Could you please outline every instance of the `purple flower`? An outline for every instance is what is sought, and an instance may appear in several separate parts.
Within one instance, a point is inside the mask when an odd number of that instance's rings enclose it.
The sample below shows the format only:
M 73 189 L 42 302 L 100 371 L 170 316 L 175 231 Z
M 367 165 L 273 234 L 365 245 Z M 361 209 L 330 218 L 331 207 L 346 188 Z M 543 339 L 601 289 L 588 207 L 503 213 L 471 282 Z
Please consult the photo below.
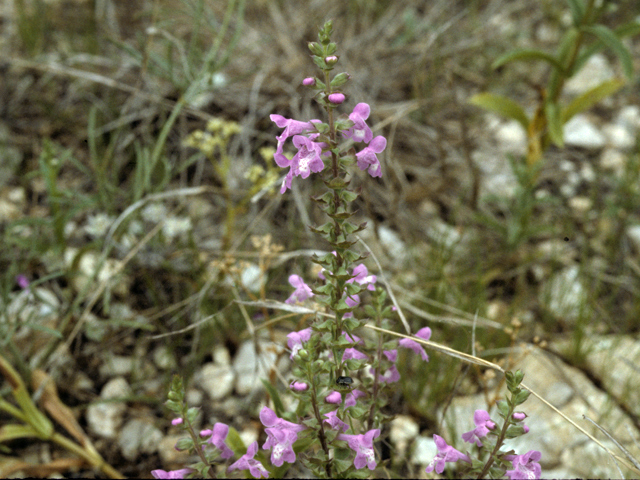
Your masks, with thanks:
M 369 117 L 370 111 L 369 105 L 365 103 L 359 103 L 354 108 L 353 112 L 349 115 L 349 119 L 354 122 L 354 126 L 343 132 L 343 137 L 352 139 L 355 142 L 361 142 L 363 141 L 368 144 L 372 139 L 373 135 L 371 129 L 366 125 L 365 120 Z
M 343 103 L 345 99 L 345 95 L 341 93 L 332 93 L 328 95 L 328 99 L 330 103 L 335 104 L 339 104 Z
M 302 82 L 303 85 L 306 86 L 314 86 L 316 82 L 314 77 L 306 77 Z
M 282 466 L 283 462 L 294 463 L 296 459 L 292 446 L 297 439 L 297 434 L 307 427 L 284 420 L 278 417 L 272 410 L 265 406 L 260 413 L 260 420 L 266 428 L 265 431 L 268 435 L 268 439 L 263 446 L 263 449 L 272 449 L 271 458 L 271 462 L 274 466 L 278 467 Z
M 181 469 L 173 471 L 166 471 L 158 469 L 151 471 L 152 476 L 157 479 L 183 479 L 185 475 L 190 474 L 193 470 L 189 468 L 184 468 L 186 469 Z
M 340 393 L 336 391 L 332 391 L 330 394 L 325 397 L 325 402 L 332 404 L 340 404 L 342 400 L 342 397 Z
M 359 351 L 354 348 L 347 348 L 344 352 L 342 357 L 342 361 L 345 361 L 351 359 L 361 360 L 365 360 L 368 359 L 367 355 L 366 355 Z
M 284 303 L 290 304 L 294 304 L 297 302 L 302 302 L 309 298 L 313 297 L 314 295 L 310 288 L 304 281 L 300 276 L 294 274 L 289 277 L 288 282 L 295 288 L 294 292 L 290 296 Z
M 15 277 L 16 282 L 20 288 L 24 289 L 28 288 L 30 283 L 28 279 L 25 275 L 21 274 L 20 274 Z
M 376 136 L 368 146 L 356 154 L 357 164 L 360 169 L 364 171 L 368 169 L 368 173 L 373 177 L 381 177 L 381 166 L 376 154 L 385 150 L 387 141 L 383 136 Z
M 447 444 L 443 438 L 435 434 L 434 435 L 434 440 L 438 449 L 438 453 L 426 468 L 426 472 L 429 473 L 435 469 L 436 473 L 441 474 L 444 470 L 445 462 L 456 462 L 460 460 L 467 462 L 471 464 L 471 459 L 466 455 L 457 450 L 453 447 Z
M 259 461 L 254 459 L 254 457 L 258 450 L 258 442 L 254 442 L 248 447 L 246 455 L 244 455 L 237 461 L 228 467 L 228 471 L 237 470 L 249 470 L 251 475 L 255 478 L 269 478 L 269 473 Z
M 359 264 L 353 269 L 353 273 L 354 277 L 347 281 L 346 283 L 351 283 L 356 282 L 360 285 L 367 285 L 367 289 L 371 291 L 375 290 L 374 284 L 376 283 L 377 279 L 376 275 L 369 275 L 366 266 L 363 264 Z
M 359 295 L 355 294 L 356 295 L 348 296 L 345 299 L 345 303 L 346 303 L 348 307 L 353 308 L 358 306 L 360 302 L 360 298 Z M 343 318 L 352 318 L 353 316 L 353 312 L 349 312 L 345 314 L 344 313 Z
M 290 385 L 291 389 L 299 392 L 300 391 L 306 391 L 309 387 L 307 383 L 294 381 Z
M 291 161 L 283 155 L 283 145 L 287 138 L 313 129 L 313 125 L 312 122 L 303 122 L 291 119 L 287 119 L 281 115 L 273 114 L 269 117 L 277 126 L 284 129 L 281 135 L 276 138 L 278 142 L 276 152 L 274 155 L 274 159 L 278 165 L 283 168 L 291 165 Z
M 213 430 L 204 430 L 199 434 L 202 436 L 212 435 L 207 441 L 207 442 L 215 446 L 221 453 L 220 457 L 223 459 L 227 459 L 233 457 L 234 454 L 232 450 L 226 445 L 225 440 L 228 434 L 229 429 L 228 425 L 221 423 L 215 423 Z
M 488 412 L 479 409 L 474 412 L 474 421 L 476 428 L 462 435 L 462 439 L 466 442 L 471 443 L 475 442 L 478 447 L 482 447 L 483 445 L 479 439 L 485 437 L 489 431 L 494 429 L 496 425 L 490 418 Z
M 358 336 L 351 334 L 346 333 L 348 332 L 343 331 L 342 333 L 348 341 L 355 344 L 362 343 L 362 341 Z
M 176 418 L 171 421 L 172 426 L 173 425 L 176 426 L 182 424 L 184 420 L 181 418 Z
M 355 469 L 362 469 L 365 465 L 371 470 L 376 468 L 375 453 L 373 447 L 373 439 L 377 438 L 380 434 L 380 429 L 373 429 L 362 435 L 339 434 L 337 437 L 338 440 L 342 440 L 347 442 L 350 448 L 356 452 L 354 463 Z
M 506 474 L 511 480 L 518 479 L 539 479 L 541 475 L 541 467 L 538 462 L 541 457 L 541 452 L 532 450 L 522 455 L 506 455 L 503 457 L 507 460 L 512 461 L 513 470 L 507 470 Z
M 346 395 L 345 402 L 345 409 L 352 406 L 355 406 L 356 404 L 357 399 L 366 395 L 365 393 L 357 389 L 350 392 Z
M 424 361 L 429 361 L 428 355 L 426 353 L 423 347 L 418 343 L 411 339 L 404 338 L 399 341 L 399 345 L 405 348 L 409 348 L 420 355 Z M 424 327 L 417 332 L 414 336 L 421 338 L 428 341 L 431 335 L 431 331 L 429 327 Z
M 312 328 L 309 328 L 298 331 L 300 332 L 292 332 L 287 335 L 287 343 L 288 347 L 292 350 L 290 357 L 292 359 L 302 347 L 303 343 L 309 340 L 312 332 Z
M 327 423 L 335 430 L 345 432 L 349 429 L 349 425 L 338 418 L 337 415 L 338 409 L 327 413 L 322 416 L 328 417 L 323 421 Z
M 400 374 L 395 365 L 391 365 L 384 374 L 378 376 L 378 381 L 386 383 L 394 383 L 400 380 Z M 385 350 L 384 349 L 383 353 L 388 360 L 393 363 L 397 360 L 397 351 L 398 350 L 394 349 L 389 351 Z M 370 372 L 375 375 L 375 369 L 371 368 Z
M 309 138 L 301 135 L 297 135 L 293 137 L 293 144 L 299 150 L 291 161 L 291 166 L 294 176 L 300 176 L 305 179 L 309 176 L 311 172 L 318 173 L 324 169 L 324 163 L 321 158 L 323 143 L 318 143 L 313 141 Z

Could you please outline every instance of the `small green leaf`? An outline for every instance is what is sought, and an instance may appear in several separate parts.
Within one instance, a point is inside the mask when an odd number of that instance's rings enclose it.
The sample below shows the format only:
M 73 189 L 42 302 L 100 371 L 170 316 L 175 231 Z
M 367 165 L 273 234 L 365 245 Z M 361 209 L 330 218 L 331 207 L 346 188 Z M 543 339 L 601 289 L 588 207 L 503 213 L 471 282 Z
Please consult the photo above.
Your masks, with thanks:
M 523 109 L 514 101 L 504 96 L 488 93 L 481 93 L 473 96 L 469 101 L 469 103 L 518 121 L 526 131 L 529 125 L 529 121 Z
M 561 72 L 565 71 L 563 65 L 552 55 L 539 50 L 523 49 L 517 49 L 503 55 L 493 62 L 492 67 L 495 69 L 507 63 L 517 60 L 541 60 L 546 62 Z
M 270 396 L 273 401 L 275 409 L 275 412 L 278 417 L 282 417 L 283 413 L 285 412 L 285 408 L 280 397 L 278 392 L 272 384 L 264 379 L 261 379 L 262 382 Z
M 561 120 L 560 110 L 557 103 L 553 102 L 547 102 L 545 105 L 545 112 L 547 119 L 548 132 L 551 140 L 556 146 L 563 147 L 564 143 L 563 138 L 563 132 Z
M 584 15 L 585 11 L 585 7 L 581 0 L 567 0 L 570 8 L 574 27 L 575 26 L 579 26 L 582 22 Z
M 630 80 L 633 78 L 633 67 L 631 55 L 628 49 L 623 44 L 613 31 L 604 25 L 584 26 L 581 30 L 594 35 L 617 55 L 622 63 L 625 74 Z
M 569 105 L 563 110 L 561 117 L 561 123 L 564 124 L 568 121 L 575 115 L 588 109 L 603 99 L 613 94 L 625 85 L 625 81 L 618 79 L 612 79 L 606 81 L 595 87 L 585 92 L 571 101 Z

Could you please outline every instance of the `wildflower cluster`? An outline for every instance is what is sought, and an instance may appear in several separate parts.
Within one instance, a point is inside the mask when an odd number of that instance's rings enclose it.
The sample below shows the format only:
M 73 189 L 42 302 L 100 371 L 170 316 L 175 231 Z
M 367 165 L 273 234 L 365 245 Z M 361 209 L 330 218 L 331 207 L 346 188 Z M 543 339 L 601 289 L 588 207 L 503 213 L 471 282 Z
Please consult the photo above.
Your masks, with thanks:
M 373 177 L 381 177 L 382 168 L 378 155 L 387 147 L 384 136 L 375 136 L 367 123 L 371 110 L 367 103 L 357 103 L 351 113 L 338 116 L 335 110 L 348 99 L 342 90 L 351 77 L 345 72 L 330 76 L 339 59 L 335 43 L 330 42 L 332 25 L 329 20 L 319 32 L 319 42 L 308 43 L 313 61 L 322 71 L 321 77 L 307 77 L 301 83 L 316 92 L 315 99 L 326 111 L 327 121 L 289 119 L 273 113 L 270 118 L 282 130 L 273 157 L 277 166 L 288 169 L 281 185 L 281 194 L 289 190 L 295 177 L 307 178 L 313 173 L 320 174 L 327 190 L 311 199 L 327 214 L 328 222 L 309 227 L 329 244 L 328 254 L 312 256 L 312 261 L 321 267 L 317 281 L 309 286 L 302 276 L 294 274 L 288 278 L 294 292 L 285 300 L 289 304 L 312 302 L 321 313 L 305 328 L 286 335 L 293 367 L 289 391 L 298 401 L 295 411 L 285 411 L 275 389 L 270 389 L 274 410 L 264 405 L 259 415 L 267 437 L 261 452 L 256 441 L 245 450 L 240 441 L 234 448 L 230 427 L 220 423 L 196 436 L 191 426 L 198 410 L 186 408 L 181 385 L 175 381 L 167 403 L 191 436 L 176 448 L 191 448 L 202 460 L 192 468 L 204 476 L 215 476 L 214 464 L 229 461 L 227 472 L 246 469 L 255 478 L 284 475 L 289 465 L 297 461 L 319 478 L 364 478 L 380 465 L 374 442 L 380 437 L 383 424 L 391 419 L 383 412 L 391 388 L 401 377 L 396 365 L 399 348 L 411 350 L 427 363 L 429 358 L 422 345 L 410 338 L 387 340 L 366 335 L 363 318 L 381 328 L 391 329 L 392 308 L 387 305 L 386 291 L 377 286 L 377 276 L 370 273 L 363 262 L 367 255 L 354 250 L 354 234 L 366 228 L 366 223 L 357 225 L 349 221 L 353 215 L 351 206 L 359 195 L 350 188 L 349 169 L 355 165 Z M 487 440 L 496 427 L 485 412 L 477 413 L 475 430 L 466 433 L 464 439 L 482 447 L 495 447 L 486 463 L 481 463 L 447 445 L 441 437 L 435 436 L 439 452 L 427 471 L 443 472 L 445 463 L 461 460 L 469 464 L 472 472 L 494 474 L 507 456 L 496 453 L 503 439 L 524 432 L 508 403 L 498 406 L 505 419 L 505 427 L 495 440 Z M 513 456 L 513 471 L 531 468 L 539 456 L 530 452 L 527 456 Z M 180 478 L 186 471 L 162 472 L 151 472 L 158 478 Z M 432 331 L 427 327 L 418 330 L 414 338 L 429 341 Z M 297 153 L 287 156 L 285 150 L 289 137 Z M 527 399 L 518 389 L 513 406 Z M 244 454 L 233 463 L 234 452 Z M 264 464 L 268 451 L 270 466 Z
M 530 430 L 523 422 L 527 417 L 524 412 L 515 412 L 516 407 L 527 400 L 529 392 L 519 387 L 524 375 L 519 369 L 516 373 L 506 372 L 507 387 L 511 395 L 505 400 L 500 400 L 497 404 L 499 416 L 503 419 L 503 425 L 500 429 L 495 422 L 491 420 L 489 413 L 483 410 L 476 410 L 474 416 L 475 428 L 463 434 L 462 438 L 464 442 L 475 444 L 479 452 L 476 459 L 457 450 L 438 435 L 434 435 L 434 439 L 438 452 L 425 471 L 429 473 L 435 469 L 435 473 L 442 474 L 444 470 L 446 462 L 456 463 L 460 461 L 468 464 L 459 474 L 465 477 L 484 478 L 501 478 L 505 476 L 511 480 L 520 479 L 539 479 L 541 475 L 541 467 L 538 462 L 541 458 L 541 452 L 532 450 L 522 455 L 518 455 L 512 450 L 505 452 L 499 451 L 505 439 L 514 438 L 525 434 Z

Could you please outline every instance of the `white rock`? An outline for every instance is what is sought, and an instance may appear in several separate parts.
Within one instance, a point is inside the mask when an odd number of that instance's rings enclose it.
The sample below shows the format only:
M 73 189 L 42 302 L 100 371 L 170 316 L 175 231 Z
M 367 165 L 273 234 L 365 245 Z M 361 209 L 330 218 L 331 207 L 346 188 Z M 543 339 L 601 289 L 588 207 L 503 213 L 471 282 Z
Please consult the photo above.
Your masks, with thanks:
M 620 109 L 620 111 L 616 119 L 616 123 L 626 127 L 629 131 L 634 132 L 640 129 L 640 107 L 633 105 L 629 105 Z
M 231 365 L 231 357 L 229 352 L 227 348 L 218 344 L 213 350 L 212 356 L 215 364 L 220 365 Z
M 127 408 L 125 403 L 121 402 L 102 402 L 90 405 L 87 410 L 87 422 L 92 432 L 101 437 L 111 439 L 116 438 L 118 429 L 122 423 L 124 414 Z M 125 397 L 131 395 L 131 390 L 125 379 L 121 377 L 116 377 L 105 384 L 100 395 L 101 400 L 106 400 Z
M 595 181 L 596 177 L 596 174 L 592 166 L 588 163 L 584 163 L 581 168 L 580 171 L 580 175 L 584 181 L 591 182 Z
M 600 165 L 603 170 L 607 170 L 612 171 L 618 176 L 623 174 L 626 166 L 627 160 L 627 156 L 618 150 L 611 148 L 606 148 L 602 153 L 600 159 Z
M 249 340 L 243 343 L 238 350 L 233 362 L 233 369 L 236 374 L 236 380 L 235 384 L 236 392 L 240 395 L 245 395 L 254 390 L 264 388 L 260 379 L 268 378 L 270 371 L 275 368 L 282 370 L 289 363 L 288 358 L 283 357 L 276 367 L 276 362 L 278 358 L 284 351 L 284 347 L 277 344 L 268 344 L 266 341 L 261 343 L 262 353 L 257 357 L 253 341 Z
M 249 290 L 255 293 L 260 292 L 266 281 L 266 275 L 263 275 L 261 271 L 257 264 L 250 263 L 242 270 L 241 277 L 241 281 L 244 286 Z
M 101 376 L 105 378 L 119 376 L 129 375 L 133 370 L 135 363 L 134 359 L 128 356 L 108 355 L 99 369 Z
M 408 445 L 419 433 L 419 426 L 411 417 L 404 415 L 399 415 L 391 421 L 390 434 L 390 440 L 396 447 L 399 456 L 402 456 Z
M 616 124 L 608 124 L 603 127 L 603 132 L 610 146 L 617 149 L 625 151 L 632 149 L 635 145 L 635 135 L 628 129 L 622 125 Z
M 123 455 L 127 460 L 132 461 L 136 460 L 140 453 L 151 454 L 156 452 L 159 444 L 163 437 L 162 432 L 149 422 L 139 419 L 133 419 L 126 423 L 122 429 L 118 437 L 118 444 Z
M 541 303 L 555 316 L 564 320 L 576 320 L 580 314 L 582 309 L 588 308 L 588 293 L 579 277 L 579 269 L 577 265 L 572 265 L 555 274 L 546 285 L 543 286 L 540 298 Z
M 511 153 L 515 155 L 525 155 L 527 148 L 527 140 L 526 133 L 518 121 L 513 120 L 500 125 L 495 134 L 495 136 L 501 150 L 506 153 Z
M 188 451 L 179 451 L 175 449 L 175 445 L 180 439 L 185 438 L 186 434 L 181 434 L 179 435 L 173 435 L 163 436 L 159 442 L 157 450 L 163 465 L 183 464 L 189 463 L 189 459 L 190 457 Z
M 581 94 L 599 85 L 603 82 L 614 78 L 615 74 L 608 61 L 603 54 L 598 53 L 591 56 L 587 62 L 583 66 L 579 72 L 566 82 L 565 87 L 565 92 L 575 95 Z
M 152 356 L 154 362 L 157 367 L 163 370 L 172 369 L 176 368 L 176 363 L 175 358 L 170 352 L 168 348 L 164 345 L 160 345 L 153 351 Z
M 428 465 L 437 454 L 437 448 L 432 437 L 419 436 L 414 440 L 413 451 L 411 457 L 411 462 L 415 464 Z
M 483 199 L 489 196 L 494 197 L 499 197 L 512 198 L 518 186 L 518 183 L 511 166 L 508 160 L 503 153 L 497 150 L 491 151 L 477 150 L 472 153 L 472 159 L 482 173 L 480 197 Z
M 227 365 L 219 365 L 212 363 L 207 363 L 194 375 L 194 382 L 202 388 L 212 400 L 220 400 L 224 398 L 232 392 L 235 378 L 234 369 Z
M 406 257 L 406 245 L 400 238 L 396 232 L 385 226 L 381 225 L 378 229 L 378 234 L 380 241 L 386 250 L 393 259 L 402 262 Z
M 572 146 L 589 149 L 596 149 L 603 148 L 606 144 L 606 140 L 604 136 L 585 115 L 576 115 L 564 125 L 564 136 L 565 144 Z
M 637 251 L 640 252 L 640 225 L 632 225 L 626 228 L 626 234 L 627 235 Z
M 581 196 L 576 196 L 569 199 L 568 203 L 571 209 L 578 215 L 585 215 L 592 207 L 593 202 L 590 198 Z

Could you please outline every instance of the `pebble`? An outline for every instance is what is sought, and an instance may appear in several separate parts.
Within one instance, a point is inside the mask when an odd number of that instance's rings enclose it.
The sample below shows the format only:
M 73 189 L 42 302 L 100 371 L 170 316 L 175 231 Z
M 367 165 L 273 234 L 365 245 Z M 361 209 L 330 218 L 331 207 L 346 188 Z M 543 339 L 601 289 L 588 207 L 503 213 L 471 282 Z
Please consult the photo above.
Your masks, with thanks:
M 220 365 L 212 363 L 207 363 L 195 374 L 194 379 L 195 384 L 199 385 L 212 400 L 221 400 L 230 394 L 233 390 L 235 375 L 233 368 L 228 365 Z
M 118 444 L 123 455 L 128 461 L 134 461 L 140 453 L 147 454 L 151 454 L 156 452 L 159 444 L 163 437 L 162 432 L 151 423 L 141 419 L 132 419 L 125 424 L 118 437 Z
M 86 417 L 91 431 L 101 437 L 109 439 L 115 439 L 117 435 L 117 430 L 122 423 L 125 412 L 127 408 L 126 404 L 122 402 L 102 402 L 93 404 L 88 407 Z M 122 377 L 116 377 L 105 384 L 100 395 L 100 400 L 106 400 L 125 397 L 131 395 L 132 391 L 126 380 Z

